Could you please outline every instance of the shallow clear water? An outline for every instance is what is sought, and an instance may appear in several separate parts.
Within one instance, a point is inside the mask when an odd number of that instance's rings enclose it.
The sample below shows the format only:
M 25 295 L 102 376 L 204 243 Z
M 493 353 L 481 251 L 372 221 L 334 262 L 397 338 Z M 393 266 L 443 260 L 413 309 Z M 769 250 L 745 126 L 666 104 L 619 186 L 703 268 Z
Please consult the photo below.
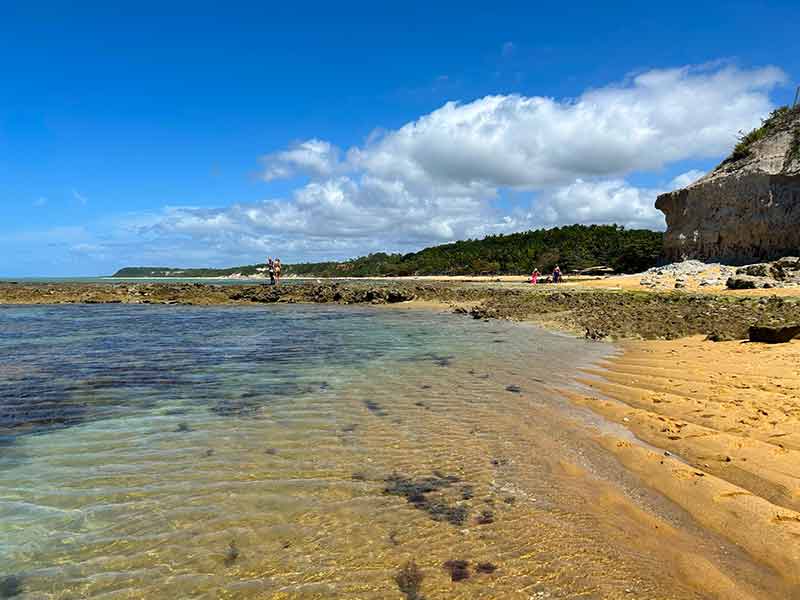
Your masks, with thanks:
M 550 387 L 569 384 L 570 373 L 610 352 L 609 348 L 530 327 L 418 311 L 322 306 L 226 307 L 55 306 L 0 308 L 0 597 L 39 598 L 403 598 L 393 577 L 406 560 L 415 559 L 427 575 L 421 589 L 427 598 L 617 598 L 634 586 L 640 598 L 701 598 L 669 577 L 657 555 L 639 551 L 625 537 L 627 515 L 609 518 L 599 489 L 632 484 L 584 435 L 587 420 L 560 400 Z M 448 560 L 469 560 L 472 577 L 456 583 L 441 565 Z M 492 574 L 476 573 L 475 564 L 491 561 L 498 569 Z

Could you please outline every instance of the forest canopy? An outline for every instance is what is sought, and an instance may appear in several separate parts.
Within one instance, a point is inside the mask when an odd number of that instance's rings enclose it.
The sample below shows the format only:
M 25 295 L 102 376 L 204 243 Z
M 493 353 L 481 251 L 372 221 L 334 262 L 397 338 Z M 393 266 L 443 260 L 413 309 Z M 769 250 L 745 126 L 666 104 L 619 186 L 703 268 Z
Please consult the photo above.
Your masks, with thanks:
M 507 275 L 528 273 L 535 267 L 544 272 L 549 271 L 557 264 L 566 272 L 602 265 L 611 267 L 617 272 L 628 273 L 639 272 L 657 264 L 662 251 L 663 233 L 648 230 L 630 229 L 615 225 L 573 225 L 460 241 L 426 248 L 417 252 L 403 254 L 375 253 L 342 262 L 283 264 L 283 274 L 310 277 L 345 276 L 354 277 L 426 275 Z M 257 264 L 221 269 L 184 269 L 164 267 L 128 267 L 117 272 L 114 277 L 211 277 L 237 274 L 255 275 L 266 265 Z

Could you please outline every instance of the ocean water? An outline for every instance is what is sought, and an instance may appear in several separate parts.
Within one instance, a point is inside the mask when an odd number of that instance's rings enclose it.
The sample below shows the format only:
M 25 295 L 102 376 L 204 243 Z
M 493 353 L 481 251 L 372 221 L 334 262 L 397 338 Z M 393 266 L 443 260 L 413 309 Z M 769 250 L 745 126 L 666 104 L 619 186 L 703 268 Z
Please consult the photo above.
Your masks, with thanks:
M 129 278 L 104 276 L 106 277 L 24 277 L 20 278 L 6 277 L 0 277 L 0 283 L 6 283 L 13 282 L 23 284 L 93 284 L 146 283 L 196 283 L 220 285 L 255 285 L 268 283 L 270 278 L 260 279 L 237 279 L 215 278 L 168 277 L 150 278 Z M 281 285 L 290 284 L 310 280 L 305 278 L 286 277 L 281 280 Z
M 603 426 L 567 404 L 556 391 L 579 369 L 612 352 L 610 347 L 507 322 L 486 323 L 434 312 L 367 307 L 288 306 L 200 307 L 89 306 L 0 307 L 0 598 L 319 598 L 701 598 L 696 589 L 673 580 L 659 553 L 643 551 L 626 534 L 633 518 L 616 504 L 604 505 L 610 487 L 635 490 L 636 500 L 679 524 L 681 517 L 638 488 L 584 433 Z M 412 559 L 425 574 L 417 597 L 399 587 L 396 573 Z M 721 543 L 695 532 L 698 549 L 716 553 Z

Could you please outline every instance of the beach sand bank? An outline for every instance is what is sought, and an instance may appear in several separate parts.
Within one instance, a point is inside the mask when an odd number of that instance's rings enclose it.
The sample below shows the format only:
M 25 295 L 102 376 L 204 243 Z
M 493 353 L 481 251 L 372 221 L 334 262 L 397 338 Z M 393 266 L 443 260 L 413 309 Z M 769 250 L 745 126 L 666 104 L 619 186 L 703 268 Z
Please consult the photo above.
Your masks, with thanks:
M 699 523 L 741 546 L 749 555 L 781 575 L 789 587 L 790 598 L 800 596 L 800 339 L 787 344 L 770 345 L 735 342 L 712 343 L 698 336 L 670 341 L 623 341 L 620 354 L 603 362 L 601 368 L 587 370 L 580 379 L 588 391 L 565 393 L 573 401 L 628 429 L 651 449 L 610 434 L 601 436 L 601 443 L 646 484 L 682 507 Z

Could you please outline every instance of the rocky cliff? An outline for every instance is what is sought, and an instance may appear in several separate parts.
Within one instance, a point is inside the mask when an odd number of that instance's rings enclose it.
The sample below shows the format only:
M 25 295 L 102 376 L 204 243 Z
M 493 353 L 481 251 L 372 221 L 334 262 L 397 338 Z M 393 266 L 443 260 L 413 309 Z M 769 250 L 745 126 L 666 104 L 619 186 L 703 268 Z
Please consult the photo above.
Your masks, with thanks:
M 800 254 L 800 106 L 791 109 L 786 107 L 774 111 L 761 127 L 744 136 L 731 155 L 711 172 L 688 187 L 658 196 L 655 206 L 666 215 L 667 229 L 664 240 L 664 250 L 668 259 L 673 261 L 687 258 L 710 259 L 731 263 L 744 263 Z

